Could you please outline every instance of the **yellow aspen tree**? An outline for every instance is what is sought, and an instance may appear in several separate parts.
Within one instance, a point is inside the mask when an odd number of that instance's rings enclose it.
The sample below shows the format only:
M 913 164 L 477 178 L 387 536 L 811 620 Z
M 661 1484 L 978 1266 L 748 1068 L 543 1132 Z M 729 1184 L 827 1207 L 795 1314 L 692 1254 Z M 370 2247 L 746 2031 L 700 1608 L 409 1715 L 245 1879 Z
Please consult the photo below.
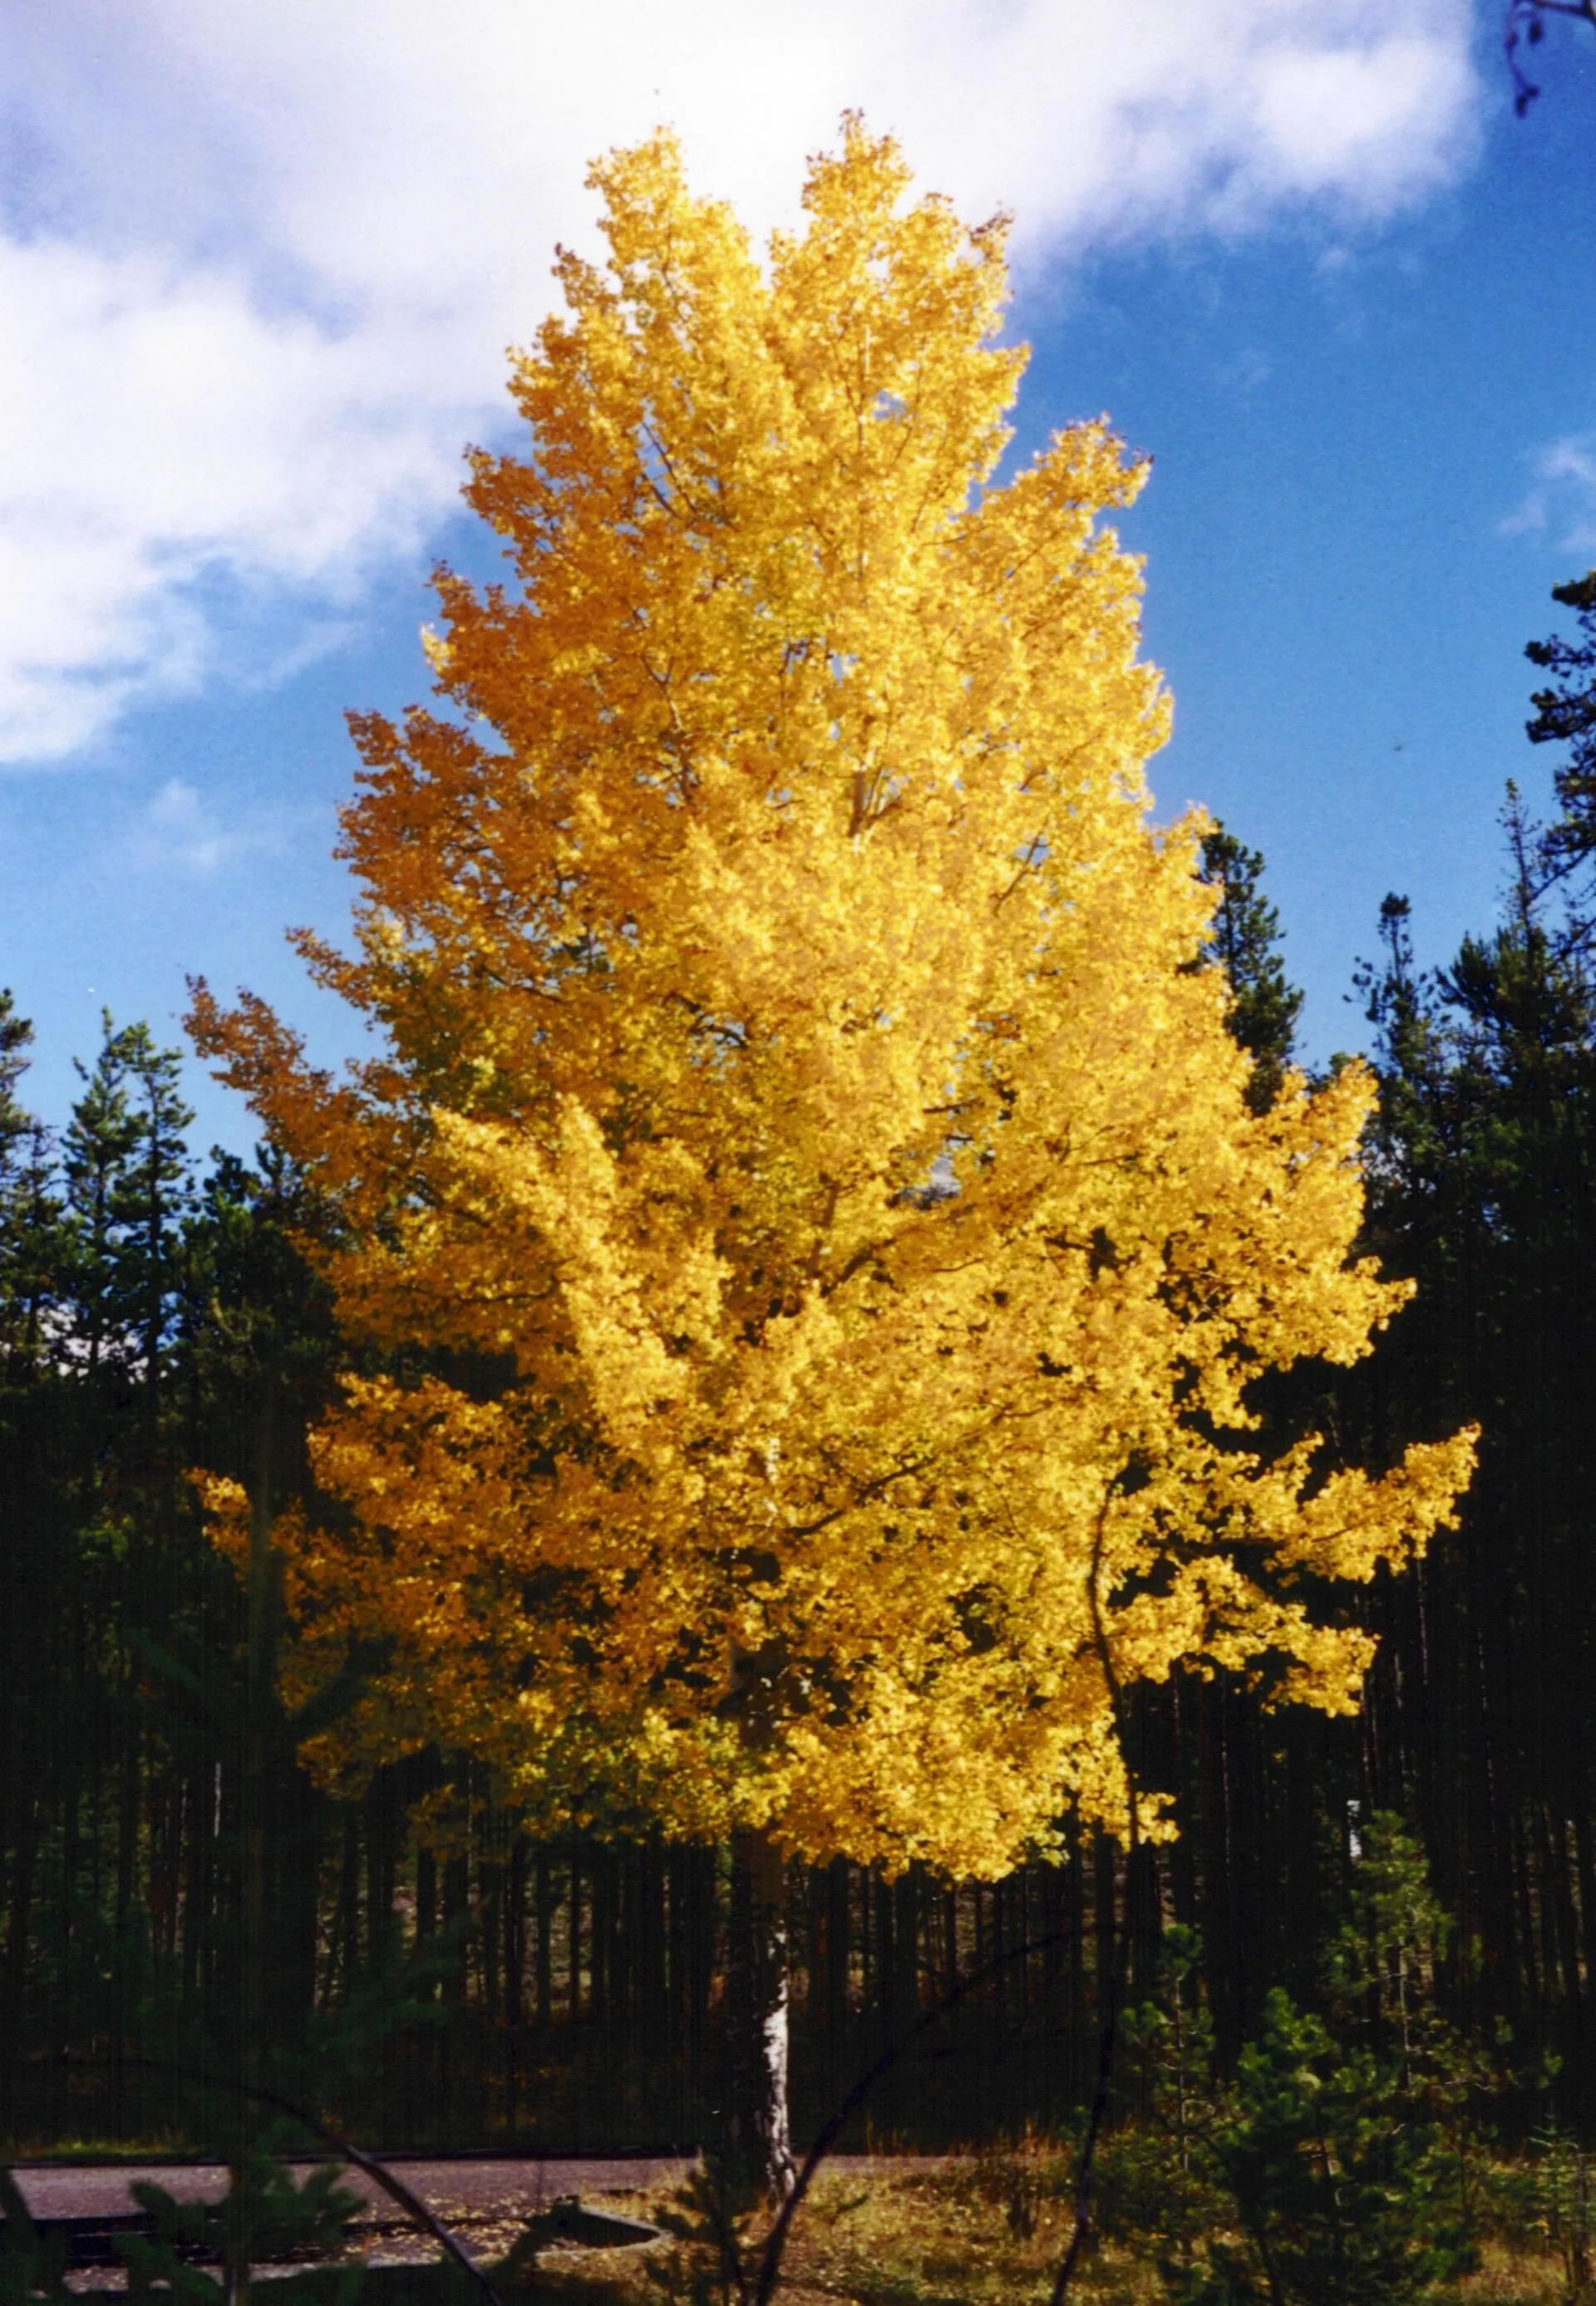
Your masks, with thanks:
M 1369 1080 L 1355 1064 L 1317 1090 L 1296 1075 L 1258 1113 L 1215 973 L 1189 969 L 1214 901 L 1195 870 L 1203 818 L 1155 829 L 1142 766 L 1166 728 L 1158 677 L 1137 658 L 1139 567 L 1102 522 L 1143 480 L 1104 422 L 1073 425 L 996 480 L 1025 354 L 1002 343 L 1004 220 L 968 228 L 939 197 L 910 201 L 900 152 L 849 119 L 839 153 L 811 163 L 801 227 L 758 255 L 727 207 L 691 196 L 667 134 L 598 165 L 608 261 L 558 260 L 566 306 L 513 366 L 525 452 L 474 456 L 467 499 L 503 541 L 513 581 L 482 590 L 442 573 L 440 629 L 425 636 L 439 705 L 352 723 L 364 764 L 340 849 L 361 885 L 353 952 L 299 936 L 312 971 L 373 1029 L 375 1054 L 333 1080 L 260 1002 L 195 999 L 198 1042 L 332 1199 L 343 1230 L 324 1263 L 363 1365 L 312 1439 L 316 1481 L 337 1510 L 277 1525 L 302 1683 L 330 1671 L 352 1639 L 384 1641 L 388 1667 L 315 1760 L 354 1772 L 431 1738 L 479 1756 L 539 1815 L 648 1815 L 676 1837 L 733 1838 L 764 1909 L 787 1854 L 996 1876 L 1048 1840 L 1063 1806 L 1121 1825 L 1128 1800 L 1115 1692 L 1182 1669 L 1245 1677 L 1273 1698 L 1350 1710 L 1371 1650 L 1332 1592 L 1421 1551 L 1468 1476 L 1470 1436 L 1420 1446 L 1372 1473 L 1342 1465 L 1322 1435 L 1267 1439 L 1249 1388 L 1305 1357 L 1352 1362 L 1407 1294 L 1353 1255 Z M 776 2180 L 785 2157 L 783 1979 L 768 1959 L 755 1986 L 747 2124 Z M 213 1488 L 220 1541 L 238 1542 L 243 1500 Z

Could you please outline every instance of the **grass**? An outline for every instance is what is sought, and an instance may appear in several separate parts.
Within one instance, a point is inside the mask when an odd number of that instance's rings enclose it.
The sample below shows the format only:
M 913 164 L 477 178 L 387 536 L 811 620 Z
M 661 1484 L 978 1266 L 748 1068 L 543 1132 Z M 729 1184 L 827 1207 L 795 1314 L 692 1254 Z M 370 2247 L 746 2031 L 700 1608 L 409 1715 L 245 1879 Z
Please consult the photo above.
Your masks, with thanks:
M 779 2294 L 788 2306 L 1045 2306 L 1071 2228 L 1070 2157 L 1059 2149 L 1029 2145 L 1015 2152 L 989 2151 L 955 2161 L 873 2161 L 866 2170 L 840 2164 L 822 2174 L 793 2228 Z M 694 2268 L 711 2278 L 697 2295 L 720 2301 L 710 2251 L 667 2242 L 642 2251 L 546 2251 L 523 2275 L 528 2293 L 563 2306 L 694 2306 Z M 1481 2267 L 1446 2294 L 1459 2306 L 1564 2306 L 1569 2295 L 1554 2254 L 1495 2239 L 1483 2243 Z M 1088 2255 L 1079 2272 L 1073 2294 L 1091 2306 L 1167 2306 L 1156 2272 L 1121 2244 L 1103 2242 Z M 658 2200 L 636 2194 L 606 2197 L 606 2204 L 648 2218 Z M 506 2264 L 496 2274 L 507 2306 L 516 2297 L 516 2268 Z M 756 2221 L 749 2234 L 755 2264 L 760 2230 Z
M 12 2167 L 37 2163 L 53 2165 L 138 2165 L 166 2162 L 187 2164 L 197 2158 L 190 2143 L 175 2132 L 159 2132 L 141 2140 L 115 2139 L 40 2138 L 0 2146 L 0 2163 Z

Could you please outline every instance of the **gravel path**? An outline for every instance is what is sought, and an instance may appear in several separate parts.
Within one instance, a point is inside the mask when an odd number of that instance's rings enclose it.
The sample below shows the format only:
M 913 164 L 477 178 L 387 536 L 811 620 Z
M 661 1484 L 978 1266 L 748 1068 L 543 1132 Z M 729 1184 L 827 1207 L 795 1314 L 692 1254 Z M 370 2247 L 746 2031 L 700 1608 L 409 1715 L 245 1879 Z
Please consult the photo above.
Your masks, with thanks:
M 679 2182 L 691 2165 L 686 2159 L 507 2158 L 417 2160 L 395 2157 L 394 2173 L 433 2210 L 448 2221 L 508 2220 L 531 2214 L 559 2195 L 664 2191 Z M 226 2191 L 226 2173 L 218 2165 L 13 2165 L 18 2185 L 30 2211 L 38 2217 L 88 2217 L 124 2214 L 136 2208 L 130 2189 L 136 2180 L 151 2180 L 182 2199 L 216 2199 Z M 399 2206 L 362 2173 L 346 2167 L 342 2182 L 370 2206 L 363 2217 L 386 2228 L 405 2223 Z

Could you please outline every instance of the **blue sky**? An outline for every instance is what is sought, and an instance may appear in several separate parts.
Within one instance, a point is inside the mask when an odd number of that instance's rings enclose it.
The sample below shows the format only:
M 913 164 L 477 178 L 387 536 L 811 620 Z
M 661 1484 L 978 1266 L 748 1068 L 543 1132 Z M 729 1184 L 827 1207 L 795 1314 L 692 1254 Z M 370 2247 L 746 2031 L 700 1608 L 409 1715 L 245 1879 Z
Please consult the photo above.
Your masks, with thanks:
M 263 992 L 330 1057 L 349 1046 L 346 1023 L 306 983 L 281 939 L 290 921 L 339 931 L 349 891 L 329 852 L 354 764 L 343 708 L 401 705 L 427 688 L 416 640 L 432 560 L 490 566 L 453 498 L 465 440 L 510 440 L 501 353 L 548 309 L 552 243 L 592 243 L 584 158 L 671 120 L 701 189 L 727 194 L 757 231 L 791 217 L 806 153 L 831 141 L 845 104 L 900 135 L 917 174 L 974 215 L 1003 202 L 1018 211 L 1013 332 L 1032 343 L 1020 442 L 1104 409 L 1156 469 L 1123 533 L 1148 557 L 1147 643 L 1176 696 L 1176 737 L 1150 772 L 1162 814 L 1199 799 L 1267 855 L 1314 1058 L 1361 1038 L 1344 995 L 1387 888 L 1412 895 L 1421 951 L 1438 961 L 1492 913 L 1501 873 L 1496 814 L 1507 775 L 1543 795 L 1553 764 L 1524 744 L 1529 638 L 1551 628 L 1550 587 L 1596 559 L 1596 34 L 1558 22 L 1537 60 L 1545 94 L 1520 124 L 1499 59 L 1499 12 L 1448 0 L 815 0 L 801 13 L 753 0 L 599 0 L 578 13 L 532 0 L 13 0 L 0 157 L 0 975 L 38 1029 L 32 1102 L 59 1122 L 105 1004 L 177 1040 L 185 972 Z M 198 1140 L 248 1145 L 250 1117 L 192 1068 Z

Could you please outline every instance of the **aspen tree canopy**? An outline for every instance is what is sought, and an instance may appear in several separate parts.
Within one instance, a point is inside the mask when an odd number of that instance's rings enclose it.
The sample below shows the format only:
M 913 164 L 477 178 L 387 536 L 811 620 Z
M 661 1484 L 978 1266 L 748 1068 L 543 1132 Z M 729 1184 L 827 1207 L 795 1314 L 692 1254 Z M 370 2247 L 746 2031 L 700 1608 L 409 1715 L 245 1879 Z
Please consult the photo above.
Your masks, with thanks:
M 1349 1711 L 1371 1653 L 1335 1590 L 1421 1552 L 1467 1478 L 1472 1436 L 1414 1446 L 1373 1472 L 1343 1465 L 1323 1435 L 1266 1429 L 1250 1388 L 1302 1359 L 1353 1362 L 1408 1294 L 1354 1255 L 1369 1078 L 1355 1063 L 1317 1089 L 1295 1073 L 1256 1112 L 1219 971 L 1191 969 L 1215 900 L 1197 872 L 1202 816 L 1156 829 L 1142 767 L 1167 726 L 1159 678 L 1137 658 L 1139 568 L 1103 522 L 1144 479 L 1103 421 L 1072 425 L 997 481 L 1025 354 L 1003 343 L 1004 219 L 968 228 L 941 198 L 910 200 L 900 152 L 849 118 L 838 153 L 810 164 L 803 226 L 759 256 L 726 206 L 693 197 L 666 133 L 598 165 L 608 261 L 559 257 L 566 307 L 513 366 L 525 450 L 474 457 L 467 499 L 504 542 L 514 579 L 482 590 L 442 572 L 433 708 L 353 722 L 364 765 L 340 849 L 361 884 L 354 952 L 299 935 L 310 969 L 375 1029 L 377 1054 L 335 1080 L 260 1001 L 195 997 L 197 1039 L 331 1200 L 339 1233 L 323 1257 L 355 1369 L 311 1444 L 324 1509 L 277 1519 L 300 1687 L 329 1675 L 354 1640 L 384 1644 L 381 1674 L 312 1756 L 328 1775 L 358 1772 L 430 1739 L 482 1758 L 540 1816 L 646 1814 L 679 1837 L 762 1831 L 789 1852 L 997 1877 L 1064 1811 L 1123 1823 L 1115 1691 L 1181 1668 L 1243 1676 L 1278 1699 Z M 243 1545 L 243 1495 L 217 1482 L 209 1499 L 220 1542 Z

